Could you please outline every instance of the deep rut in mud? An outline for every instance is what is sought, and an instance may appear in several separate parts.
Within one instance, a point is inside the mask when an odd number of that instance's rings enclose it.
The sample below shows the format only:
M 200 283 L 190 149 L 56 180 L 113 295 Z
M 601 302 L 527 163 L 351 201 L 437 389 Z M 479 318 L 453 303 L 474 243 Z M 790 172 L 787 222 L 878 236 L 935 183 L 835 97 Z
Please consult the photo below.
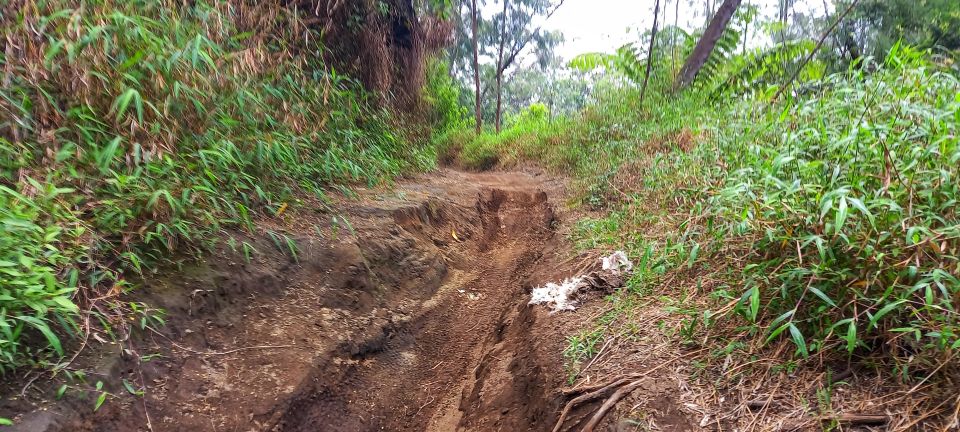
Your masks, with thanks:
M 552 404 L 544 404 L 547 393 L 538 366 L 523 354 L 528 343 L 524 327 L 530 324 L 531 315 L 526 313 L 527 296 L 522 287 L 553 233 L 554 215 L 545 193 L 510 192 L 494 189 L 483 192 L 476 202 L 476 215 L 451 219 L 444 209 L 429 206 L 394 212 L 399 226 L 413 236 L 440 245 L 448 238 L 466 243 L 450 256 L 438 250 L 446 264 L 446 276 L 434 287 L 419 287 L 424 301 L 416 312 L 391 321 L 370 338 L 341 345 L 333 358 L 319 365 L 281 412 L 275 429 L 295 431 L 334 430 L 352 431 L 373 430 L 454 430 L 461 428 L 480 430 L 536 430 L 551 413 Z M 403 259 L 393 264 L 405 265 Z
M 561 183 L 518 173 L 471 174 L 447 171 L 385 191 L 367 191 L 357 200 L 342 200 L 336 214 L 304 211 L 283 221 L 262 221 L 262 235 L 238 235 L 236 243 L 247 243 L 258 253 L 247 263 L 239 252 L 225 248 L 204 262 L 145 281 L 141 300 L 167 309 L 167 325 L 156 332 L 145 332 L 129 339 L 121 349 L 90 350 L 77 362 L 102 379 L 113 396 L 95 413 L 89 409 L 96 394 L 86 393 L 52 402 L 13 398 L 0 408 L 31 412 L 17 418 L 20 430 L 41 431 L 196 431 L 495 431 L 550 430 L 562 402 L 555 391 L 562 379 L 559 338 L 545 322 L 546 312 L 527 306 L 530 287 L 558 277 L 555 265 L 567 247 L 556 231 L 558 221 L 547 192 L 560 195 Z M 295 259 L 272 243 L 278 232 L 290 237 L 298 246 Z M 145 389 L 142 399 L 125 394 L 123 382 Z

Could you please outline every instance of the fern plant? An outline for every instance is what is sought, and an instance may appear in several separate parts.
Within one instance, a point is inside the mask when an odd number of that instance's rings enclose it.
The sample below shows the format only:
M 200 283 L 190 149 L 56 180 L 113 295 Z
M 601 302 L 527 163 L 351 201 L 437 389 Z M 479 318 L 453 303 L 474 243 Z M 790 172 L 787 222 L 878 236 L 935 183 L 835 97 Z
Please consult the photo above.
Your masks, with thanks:
M 735 93 L 745 93 L 756 90 L 760 90 L 771 85 L 778 84 L 797 67 L 805 56 L 809 54 L 815 47 L 815 43 L 810 40 L 794 40 L 768 48 L 759 48 L 752 50 L 745 54 L 735 56 L 728 60 L 720 72 L 704 83 L 704 88 L 710 88 L 709 94 L 711 98 L 717 98 L 724 94 Z M 804 80 L 815 79 L 822 75 L 823 68 L 809 67 L 804 70 L 808 72 Z
M 642 82 L 643 76 L 643 62 L 634 43 L 629 43 L 620 47 L 613 53 L 592 52 L 579 55 L 575 57 L 569 62 L 569 66 L 577 70 L 584 72 L 590 72 L 599 69 L 603 69 L 614 72 L 619 74 L 636 84 Z

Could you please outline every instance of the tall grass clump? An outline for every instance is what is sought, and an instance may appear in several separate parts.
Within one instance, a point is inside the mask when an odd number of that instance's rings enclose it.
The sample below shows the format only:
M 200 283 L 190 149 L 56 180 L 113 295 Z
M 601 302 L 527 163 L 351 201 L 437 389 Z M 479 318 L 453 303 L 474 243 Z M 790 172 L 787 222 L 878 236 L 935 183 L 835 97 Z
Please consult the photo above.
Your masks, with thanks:
M 692 285 L 710 284 L 710 301 L 720 301 L 719 309 L 698 311 L 690 331 L 699 323 L 730 326 L 726 336 L 753 340 L 755 346 L 789 343 L 795 356 L 837 360 L 872 359 L 902 377 L 924 376 L 950 361 L 960 345 L 960 214 L 960 81 L 955 72 L 932 62 L 928 53 L 898 45 L 881 65 L 867 62 L 844 72 L 797 84 L 788 101 L 769 101 L 770 92 L 759 92 L 728 104 L 719 104 L 707 93 L 661 113 L 665 125 L 671 123 L 671 111 L 689 110 L 693 116 L 683 124 L 695 129 L 695 144 L 648 157 L 639 152 L 625 153 L 620 164 L 596 183 L 600 188 L 615 189 L 623 175 L 634 169 L 624 196 L 604 217 L 582 221 L 573 234 L 583 247 L 621 247 L 639 260 L 654 262 L 655 274 L 687 281 Z M 680 127 L 644 123 L 657 112 L 633 114 L 603 108 L 594 128 L 634 141 L 650 129 L 654 136 Z M 651 277 L 642 289 L 654 289 L 662 278 Z
M 112 299 L 130 287 L 124 275 L 143 273 L 175 252 L 198 252 L 226 225 L 251 226 L 255 213 L 274 211 L 298 193 L 322 194 L 325 187 L 346 182 L 376 183 L 432 161 L 426 150 L 409 144 L 391 124 L 388 112 L 363 93 L 354 81 L 320 64 L 320 34 L 304 25 L 296 14 L 270 2 L 89 1 L 85 2 L 12 0 L 0 7 L 0 212 L 0 372 L 26 365 L 54 367 L 63 351 L 62 336 L 91 330 L 78 324 L 81 311 L 96 311 L 104 327 L 120 325 L 122 312 Z
M 480 170 L 488 169 L 498 164 L 510 165 L 525 157 L 550 147 L 552 142 L 558 150 L 565 148 L 557 138 L 562 134 L 567 123 L 564 119 L 551 119 L 548 108 L 542 104 L 534 104 L 518 113 L 508 118 L 504 129 L 498 133 L 492 130 L 485 130 L 477 136 L 471 128 L 462 127 L 450 129 L 438 138 L 438 148 L 441 162 L 457 164 L 467 169 Z
M 830 76 L 810 87 L 816 91 L 800 96 L 785 106 L 749 102 L 733 112 L 740 113 L 718 130 L 715 145 L 703 145 L 700 151 L 718 154 L 714 175 L 719 186 L 712 188 L 702 214 L 720 242 L 743 245 L 742 293 L 736 311 L 766 331 L 759 333 L 766 342 L 787 337 L 801 357 L 821 353 L 841 353 L 848 356 L 882 353 L 895 359 L 905 375 L 910 368 L 925 369 L 944 359 L 940 355 L 960 348 L 960 331 L 957 308 L 960 304 L 960 215 L 957 210 L 960 191 L 960 83 L 956 75 L 938 69 L 922 54 L 905 47 L 895 49 L 875 72 L 864 68 Z

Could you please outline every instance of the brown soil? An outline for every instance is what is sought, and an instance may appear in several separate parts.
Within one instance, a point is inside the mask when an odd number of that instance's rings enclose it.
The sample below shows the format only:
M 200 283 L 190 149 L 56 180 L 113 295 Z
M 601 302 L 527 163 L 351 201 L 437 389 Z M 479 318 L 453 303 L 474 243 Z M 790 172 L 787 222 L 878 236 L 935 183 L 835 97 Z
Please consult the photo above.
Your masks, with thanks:
M 45 431 L 455 431 L 520 431 L 551 430 L 566 399 L 559 391 L 566 379 L 561 354 L 565 337 L 577 324 L 527 303 L 530 287 L 569 276 L 583 267 L 571 263 L 563 229 L 564 210 L 551 204 L 565 195 L 563 183 L 547 176 L 505 172 L 479 173 L 443 171 L 401 183 L 390 190 L 363 191 L 358 199 L 339 199 L 333 206 L 305 204 L 277 219 L 262 221 L 260 235 L 234 233 L 237 245 L 247 241 L 258 251 L 249 262 L 226 245 L 204 262 L 173 268 L 144 281 L 136 299 L 166 309 L 166 325 L 155 331 L 140 331 L 126 341 L 86 350 L 71 368 L 88 370 L 87 384 L 73 383 L 63 400 L 52 400 L 58 382 L 35 384 L 23 392 L 11 385 L 0 403 L 0 416 L 16 417 L 14 430 Z M 99 379 L 112 394 L 98 411 L 91 410 L 97 395 L 90 386 Z M 293 238 L 298 250 L 295 260 L 281 240 L 279 248 L 271 238 Z M 572 429 L 595 405 L 587 405 L 566 424 Z M 122 382 L 145 391 L 145 397 L 129 396 Z

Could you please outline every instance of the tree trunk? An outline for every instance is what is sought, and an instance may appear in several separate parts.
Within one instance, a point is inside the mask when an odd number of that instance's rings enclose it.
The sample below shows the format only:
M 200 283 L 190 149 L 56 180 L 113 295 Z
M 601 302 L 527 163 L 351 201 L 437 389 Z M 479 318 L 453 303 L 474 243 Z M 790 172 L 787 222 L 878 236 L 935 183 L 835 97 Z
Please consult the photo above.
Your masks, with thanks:
M 658 21 L 660 4 L 660 0 L 656 0 L 655 5 L 653 27 L 652 26 L 651 38 L 648 50 L 647 61 L 645 75 L 640 95 L 639 103 L 642 108 L 643 102 L 652 66 L 652 61 L 654 53 L 656 37 L 658 28 Z
M 496 97 L 497 97 L 495 113 L 495 129 L 498 134 L 501 130 L 502 96 L 502 79 L 505 68 L 504 61 L 504 52 L 505 48 L 508 6 L 508 0 L 503 0 L 503 13 L 501 21 L 500 44 L 498 52 L 498 57 L 496 71 Z
M 794 81 L 806 65 L 815 56 L 817 52 L 822 46 L 827 38 L 839 24 L 845 20 L 845 19 L 856 6 L 860 0 L 853 0 L 850 4 L 826 30 L 820 38 L 813 49 L 794 71 L 791 76 L 785 84 L 781 86 L 771 99 L 771 103 L 775 102 Z
M 727 27 L 734 13 L 740 4 L 742 0 L 725 0 L 713 17 L 713 18 L 682 67 L 679 75 L 674 84 L 674 89 L 681 89 L 691 84 L 712 53 L 717 42 Z
M 671 78 L 675 78 L 677 75 L 676 60 L 677 54 L 676 50 L 677 34 L 679 15 L 679 5 L 681 0 L 676 0 L 675 7 L 675 12 L 674 27 L 671 32 L 671 63 L 672 61 L 671 71 L 672 73 Z
M 478 47 L 478 20 L 477 15 L 478 13 L 476 0 L 472 0 L 471 5 L 471 21 L 472 33 L 474 81 L 475 87 L 475 118 L 476 134 L 480 135 L 482 128 L 481 97 L 480 88 L 480 77 Z
M 451 45 L 452 49 L 449 49 L 447 62 L 448 64 L 448 74 L 452 77 L 454 76 L 454 72 L 456 68 L 456 61 L 460 58 L 463 53 L 460 52 L 461 47 L 461 38 L 462 36 L 459 31 L 455 31 Z M 455 16 L 455 24 L 457 29 L 464 27 L 464 20 L 462 14 L 462 10 L 464 6 L 465 2 L 459 2 L 457 8 L 457 12 Z
M 502 102 L 502 73 L 497 75 L 496 83 L 497 91 L 496 109 L 495 120 L 495 129 L 497 134 L 499 134 L 501 130 L 501 124 Z

